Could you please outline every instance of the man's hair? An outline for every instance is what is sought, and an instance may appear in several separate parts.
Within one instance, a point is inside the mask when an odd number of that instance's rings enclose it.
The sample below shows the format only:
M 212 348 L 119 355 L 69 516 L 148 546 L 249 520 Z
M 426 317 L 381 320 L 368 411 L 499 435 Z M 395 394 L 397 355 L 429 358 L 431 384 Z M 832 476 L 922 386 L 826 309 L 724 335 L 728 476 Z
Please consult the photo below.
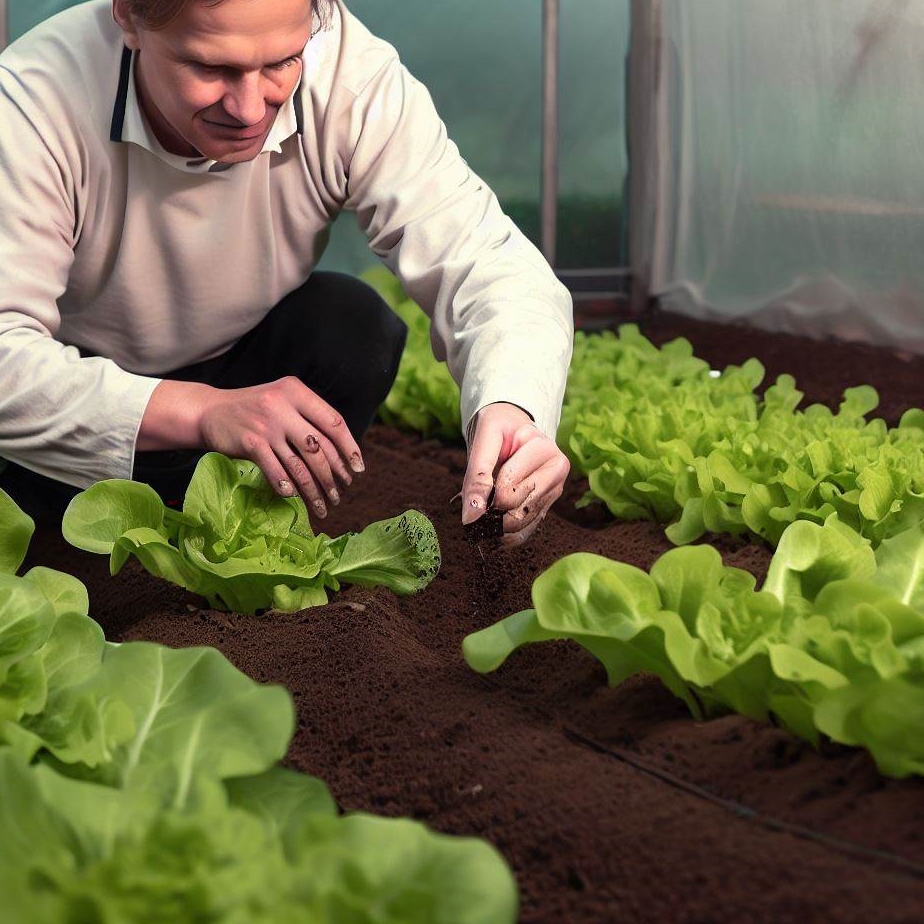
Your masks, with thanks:
M 217 6 L 225 0 L 126 0 L 129 10 L 135 20 L 148 30 L 157 30 L 165 27 L 176 18 L 190 2 L 202 2 L 210 6 Z M 327 0 L 311 0 L 312 9 L 315 15 L 323 21 L 322 12 Z

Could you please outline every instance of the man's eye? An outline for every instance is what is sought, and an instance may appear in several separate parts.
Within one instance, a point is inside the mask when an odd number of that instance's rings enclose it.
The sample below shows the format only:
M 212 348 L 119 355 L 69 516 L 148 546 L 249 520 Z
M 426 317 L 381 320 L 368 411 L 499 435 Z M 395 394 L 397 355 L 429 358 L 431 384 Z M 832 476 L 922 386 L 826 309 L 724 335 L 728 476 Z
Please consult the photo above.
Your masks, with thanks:
M 277 70 L 282 70 L 296 64 L 300 56 L 293 56 L 282 61 L 269 65 L 270 69 Z

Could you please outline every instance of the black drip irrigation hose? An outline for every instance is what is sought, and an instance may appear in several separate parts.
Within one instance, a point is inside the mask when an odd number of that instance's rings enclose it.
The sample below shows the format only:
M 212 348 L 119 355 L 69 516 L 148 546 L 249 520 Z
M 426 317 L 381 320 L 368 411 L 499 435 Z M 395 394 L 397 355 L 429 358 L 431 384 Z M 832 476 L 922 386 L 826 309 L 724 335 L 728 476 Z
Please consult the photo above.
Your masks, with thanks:
M 910 860 L 889 851 L 868 847 L 853 841 L 822 833 L 813 829 L 764 814 L 742 803 L 722 797 L 701 786 L 679 777 L 631 752 L 604 744 L 564 721 L 555 713 L 492 681 L 483 675 L 478 675 L 481 681 L 495 691 L 502 692 L 559 727 L 564 735 L 574 743 L 616 760 L 672 787 L 721 808 L 736 817 L 775 832 L 788 834 L 856 859 L 871 860 L 895 867 L 896 872 L 917 879 L 924 879 L 924 864 Z
M 563 732 L 569 739 L 626 764 L 646 774 L 697 797 L 720 807 L 740 818 L 753 822 L 771 830 L 789 834 L 859 858 L 880 861 L 897 867 L 903 873 L 915 878 L 924 879 L 924 864 L 915 862 L 888 851 L 867 847 L 852 841 L 819 832 L 801 825 L 763 814 L 757 810 L 738 802 L 721 797 L 698 785 L 682 779 L 631 753 L 605 745 L 588 736 L 566 723 L 560 723 Z

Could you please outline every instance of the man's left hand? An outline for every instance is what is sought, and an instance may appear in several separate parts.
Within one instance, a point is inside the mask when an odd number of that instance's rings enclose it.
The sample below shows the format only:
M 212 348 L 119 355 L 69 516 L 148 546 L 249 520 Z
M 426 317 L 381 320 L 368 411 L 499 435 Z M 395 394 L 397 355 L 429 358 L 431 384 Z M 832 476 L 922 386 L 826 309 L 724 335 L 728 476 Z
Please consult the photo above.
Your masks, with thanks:
M 482 408 L 477 415 L 462 492 L 463 504 L 462 518 L 463 526 L 473 522 L 486 512 L 491 491 L 495 491 L 493 502 L 494 508 L 504 511 L 502 544 L 509 547 L 521 545 L 530 538 L 554 502 L 561 496 L 570 467 L 568 460 L 555 443 L 536 426 L 526 412 L 513 404 L 495 403 Z

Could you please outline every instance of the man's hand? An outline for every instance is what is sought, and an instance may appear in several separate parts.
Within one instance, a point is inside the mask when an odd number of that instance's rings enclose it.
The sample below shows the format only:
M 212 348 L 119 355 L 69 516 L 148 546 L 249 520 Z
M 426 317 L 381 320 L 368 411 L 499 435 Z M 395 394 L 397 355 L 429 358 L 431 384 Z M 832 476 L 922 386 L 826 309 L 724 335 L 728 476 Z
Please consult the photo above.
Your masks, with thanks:
M 328 515 L 324 495 L 336 506 L 340 499 L 336 479 L 346 486 L 352 483 L 352 474 L 365 471 L 361 451 L 341 415 L 297 378 L 290 376 L 267 384 L 237 389 L 220 389 L 195 383 L 163 381 L 156 388 L 143 418 L 137 449 L 208 448 L 232 457 L 250 459 L 260 467 L 271 486 L 282 496 L 301 495 L 307 507 L 322 519 Z
M 505 512 L 503 519 L 504 536 L 501 541 L 507 547 L 520 545 L 528 540 L 555 501 L 561 496 L 570 467 L 569 462 L 553 440 L 546 436 L 518 406 L 498 402 L 482 408 L 477 415 L 462 492 L 463 500 L 462 523 L 472 523 L 485 513 L 492 488 L 495 492 L 493 506 Z

